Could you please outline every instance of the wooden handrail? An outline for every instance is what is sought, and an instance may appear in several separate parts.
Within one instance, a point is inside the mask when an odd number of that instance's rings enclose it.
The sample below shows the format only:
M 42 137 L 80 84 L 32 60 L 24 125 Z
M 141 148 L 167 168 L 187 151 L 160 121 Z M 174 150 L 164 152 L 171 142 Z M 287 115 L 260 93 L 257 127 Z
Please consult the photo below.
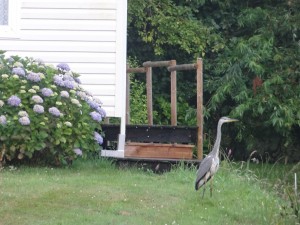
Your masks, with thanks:
M 143 66 L 146 67 L 168 67 L 170 65 L 171 61 L 171 60 L 167 61 L 148 61 L 143 63 Z
M 162 61 L 148 61 L 143 63 L 143 67 L 137 68 L 127 68 L 127 73 L 146 73 L 147 102 L 148 121 L 148 125 L 153 125 L 153 114 L 152 91 L 152 67 L 167 67 L 168 71 L 171 72 L 171 125 L 176 126 L 177 124 L 177 98 L 176 71 L 196 70 L 197 82 L 197 125 L 198 129 L 197 150 L 198 159 L 203 159 L 203 63 L 201 58 L 198 58 L 196 63 L 192 64 L 186 64 L 176 65 L 176 60 Z M 127 111 L 128 117 L 127 124 L 129 124 L 129 96 L 127 96 Z M 126 92 L 129 93 L 129 88 Z
M 170 66 L 167 68 L 169 72 L 176 71 L 192 70 L 197 69 L 197 64 L 184 64 L 180 65 Z

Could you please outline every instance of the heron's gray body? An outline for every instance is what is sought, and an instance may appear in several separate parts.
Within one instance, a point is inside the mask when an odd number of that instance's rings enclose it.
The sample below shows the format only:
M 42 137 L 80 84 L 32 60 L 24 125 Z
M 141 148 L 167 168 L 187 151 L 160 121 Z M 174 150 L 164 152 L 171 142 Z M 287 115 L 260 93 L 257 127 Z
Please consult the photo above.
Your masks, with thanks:
M 217 130 L 217 136 L 216 141 L 212 150 L 201 162 L 199 166 L 199 168 L 197 172 L 197 176 L 195 184 L 195 189 L 197 190 L 208 182 L 214 175 L 217 171 L 219 167 L 220 160 L 219 159 L 219 151 L 221 139 L 221 128 L 223 123 L 238 121 L 236 119 L 232 119 L 227 117 L 223 117 L 219 120 Z

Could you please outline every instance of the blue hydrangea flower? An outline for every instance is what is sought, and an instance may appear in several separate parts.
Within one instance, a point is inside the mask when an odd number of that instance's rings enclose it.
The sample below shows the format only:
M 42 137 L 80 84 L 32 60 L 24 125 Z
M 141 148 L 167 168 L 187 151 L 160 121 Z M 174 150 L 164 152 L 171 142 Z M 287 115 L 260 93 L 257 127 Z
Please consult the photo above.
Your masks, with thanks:
M 64 74 L 63 76 L 63 80 L 67 81 L 65 80 L 74 81 L 74 77 L 73 79 L 72 75 L 68 74 Z
M 97 112 L 94 111 L 90 113 L 90 115 L 92 118 L 94 120 L 98 122 L 101 122 L 102 120 L 102 116 Z
M 12 62 L 13 64 L 15 60 L 11 57 L 10 56 L 7 60 L 8 62 L 12 64 Z
M 46 97 L 48 97 L 52 95 L 53 93 L 54 92 L 50 89 L 48 88 L 44 88 L 40 91 L 42 91 L 42 95 Z
M 87 96 L 85 92 L 81 91 L 77 91 L 76 94 L 78 96 L 83 100 L 86 100 Z
M 38 104 L 42 104 L 43 103 L 43 99 L 39 96 L 37 95 L 33 95 L 35 96 L 31 96 L 33 97 L 31 98 L 34 102 Z
M 67 80 L 65 80 L 63 81 L 64 87 L 71 89 L 74 89 L 75 87 L 75 82 L 73 81 Z
M 94 133 L 94 141 L 95 139 L 97 143 L 101 145 L 103 143 L 103 139 L 101 135 L 99 133 L 95 132 Z
M 38 73 L 30 72 L 27 77 L 27 79 L 34 82 L 38 82 L 41 81 L 41 78 L 39 74 Z
M 82 150 L 78 148 L 76 148 L 73 150 L 76 155 L 81 156 L 82 156 Z
M 23 117 L 28 117 L 28 113 L 25 111 L 19 111 L 18 114 L 18 116 Z
M 5 116 L 3 115 L 1 115 L 0 118 L 0 124 L 2 125 L 6 125 L 7 124 L 7 120 Z
M 45 113 L 44 112 L 44 107 L 40 105 L 36 104 L 35 104 L 33 108 L 33 111 L 39 114 Z
M 60 96 L 65 98 L 69 98 L 69 93 L 66 91 L 61 91 L 60 94 Z
M 15 74 L 20 76 L 25 77 L 25 70 L 24 69 L 20 67 L 17 67 L 12 69 L 12 74 Z
M 18 106 L 21 104 L 21 99 L 18 97 L 14 95 L 10 97 L 7 101 L 7 102 L 9 105 L 17 107 Z
M 57 68 L 64 71 L 70 71 L 70 68 L 68 64 L 64 63 L 61 63 L 57 65 Z
M 74 77 L 75 82 L 79 84 L 81 84 L 81 80 L 77 77 Z
M 106 112 L 103 108 L 99 107 L 95 110 L 103 117 L 101 118 L 105 118 L 106 116 Z
M 51 107 L 50 109 L 49 107 L 49 111 L 48 109 L 49 113 L 50 113 L 55 116 L 58 117 L 61 115 L 60 111 L 55 107 Z
M 64 87 L 64 82 L 62 76 L 58 75 L 55 75 L 53 78 L 54 83 L 59 86 Z
M 88 105 L 93 109 L 97 109 L 99 106 L 100 105 L 96 102 L 92 100 L 87 100 Z
M 19 119 L 20 124 L 26 126 L 30 124 L 30 121 L 28 117 L 25 116 L 20 118 Z

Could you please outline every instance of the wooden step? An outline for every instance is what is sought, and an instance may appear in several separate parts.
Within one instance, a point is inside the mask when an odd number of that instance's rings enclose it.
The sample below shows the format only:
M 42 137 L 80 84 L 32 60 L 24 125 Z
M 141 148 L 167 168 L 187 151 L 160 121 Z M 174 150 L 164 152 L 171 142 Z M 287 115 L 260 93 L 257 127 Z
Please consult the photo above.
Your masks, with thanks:
M 132 142 L 128 142 L 125 146 L 125 157 L 147 158 L 176 159 L 192 159 L 194 145 L 184 144 L 172 144 L 150 143 L 144 143 Z

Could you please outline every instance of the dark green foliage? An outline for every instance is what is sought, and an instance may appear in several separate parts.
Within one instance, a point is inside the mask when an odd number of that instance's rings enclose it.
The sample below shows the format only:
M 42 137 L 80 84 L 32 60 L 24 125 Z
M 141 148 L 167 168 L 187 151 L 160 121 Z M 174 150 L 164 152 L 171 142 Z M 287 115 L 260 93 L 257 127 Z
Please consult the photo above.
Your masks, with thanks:
M 295 0 L 259 1 L 216 0 L 212 1 L 154 0 L 150 1 L 129 1 L 129 22 L 128 26 L 129 36 L 128 54 L 138 57 L 141 62 L 148 60 L 176 59 L 179 64 L 194 62 L 197 57 L 203 57 L 204 65 L 205 133 L 212 133 L 219 116 L 228 115 L 240 119 L 240 123 L 236 124 L 230 135 L 235 141 L 234 145 L 230 139 L 225 143 L 235 148 L 236 152 L 244 152 L 244 148 L 249 152 L 256 150 L 262 154 L 267 154 L 276 160 L 282 156 L 295 160 L 300 158 L 299 150 L 300 146 L 299 138 L 300 134 L 300 60 L 299 33 L 300 21 L 300 2 Z M 192 122 L 191 116 L 195 108 L 195 83 L 193 75 L 178 76 L 178 94 L 183 104 L 188 104 L 186 114 L 178 119 L 179 123 Z M 154 82 L 157 93 L 154 101 L 160 103 L 157 112 L 167 112 L 166 104 L 169 100 L 169 79 L 166 71 L 165 76 L 153 77 Z

